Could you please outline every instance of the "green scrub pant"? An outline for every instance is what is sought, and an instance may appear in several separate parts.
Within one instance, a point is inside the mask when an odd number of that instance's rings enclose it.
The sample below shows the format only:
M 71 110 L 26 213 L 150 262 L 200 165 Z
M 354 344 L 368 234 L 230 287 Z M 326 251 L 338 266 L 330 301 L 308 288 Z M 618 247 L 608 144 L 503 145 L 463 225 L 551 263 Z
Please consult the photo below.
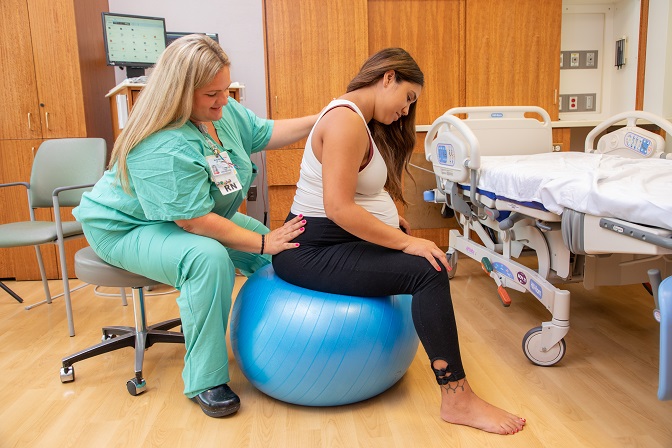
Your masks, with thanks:
M 183 372 L 184 394 L 190 398 L 213 387 L 229 382 L 228 355 L 225 337 L 232 300 L 236 267 L 245 275 L 249 275 L 270 262 L 270 256 L 237 251 L 227 248 L 215 240 L 186 232 L 173 222 L 140 225 L 129 232 L 112 232 L 84 225 L 84 233 L 90 245 L 101 258 L 111 264 L 174 287 L 181 292 L 177 300 L 186 346 L 185 364 Z M 256 219 L 237 213 L 231 220 L 240 226 L 261 234 L 270 231 Z

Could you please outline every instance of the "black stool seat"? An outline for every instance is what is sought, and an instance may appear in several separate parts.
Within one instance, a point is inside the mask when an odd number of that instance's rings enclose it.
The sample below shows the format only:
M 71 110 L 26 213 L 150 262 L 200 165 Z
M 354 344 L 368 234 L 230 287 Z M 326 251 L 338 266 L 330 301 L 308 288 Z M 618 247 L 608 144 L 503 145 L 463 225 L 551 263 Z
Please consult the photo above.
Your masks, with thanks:
M 146 326 L 143 287 L 156 285 L 160 283 L 147 278 L 113 266 L 105 262 L 97 256 L 91 247 L 87 247 L 75 253 L 75 273 L 80 280 L 90 284 L 109 287 L 132 287 L 135 321 L 135 327 L 127 326 L 109 326 L 102 329 L 103 341 L 93 346 L 66 357 L 62 359 L 61 379 L 63 383 L 75 380 L 73 363 L 125 347 L 135 347 L 135 377 L 127 382 L 127 388 L 131 395 L 137 395 L 145 391 L 146 384 L 142 374 L 142 368 L 144 357 L 144 351 L 156 343 L 179 343 L 184 344 L 184 336 L 181 332 L 167 331 L 182 324 L 181 320 L 176 318 L 150 326 Z

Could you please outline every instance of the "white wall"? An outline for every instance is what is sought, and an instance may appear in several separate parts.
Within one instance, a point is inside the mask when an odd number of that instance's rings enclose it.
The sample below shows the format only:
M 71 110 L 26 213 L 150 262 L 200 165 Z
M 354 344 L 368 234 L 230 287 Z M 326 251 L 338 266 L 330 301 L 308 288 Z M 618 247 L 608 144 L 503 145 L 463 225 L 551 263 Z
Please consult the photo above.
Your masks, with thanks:
M 561 70 L 560 85 L 560 93 L 591 93 L 596 87 L 598 109 L 595 113 L 587 112 L 560 113 L 561 120 L 602 120 L 621 112 L 635 109 L 637 76 L 639 34 L 640 0 L 624 0 L 611 2 L 595 0 L 564 0 L 563 5 L 563 18 L 561 42 L 561 51 L 599 49 L 598 70 Z M 625 37 L 627 42 L 626 63 L 620 70 L 614 66 L 616 41 Z M 667 2 L 671 0 L 654 0 L 650 3 Z M 653 35 L 651 29 L 649 36 Z
M 611 39 L 606 37 L 611 35 L 613 23 L 613 8 L 609 6 L 563 6 L 561 41 L 561 51 L 579 51 L 598 50 L 597 67 L 593 69 L 560 69 L 560 86 L 559 93 L 563 95 L 575 94 L 596 93 L 596 112 L 573 112 L 561 111 L 560 119 L 565 120 L 600 120 L 608 117 L 611 104 L 609 69 L 613 66 L 613 50 L 610 45 Z M 565 68 L 569 65 L 569 61 L 564 61 Z
M 639 0 L 624 0 L 615 4 L 614 19 L 614 28 L 613 35 L 610 40 L 611 45 L 615 45 L 615 41 L 623 37 L 627 38 L 626 65 L 618 71 L 612 63 L 609 67 L 612 71 L 612 80 L 611 93 L 612 97 L 611 108 L 611 115 L 635 109 L 636 99 L 639 34 L 640 10 L 641 6 Z
M 245 85 L 242 103 L 261 117 L 267 117 L 262 10 L 261 0 L 238 1 L 234 0 L 193 0 L 185 1 L 163 0 L 108 0 L 110 12 L 159 17 L 164 17 L 168 31 L 207 32 L 218 32 L 220 44 L 232 61 L 231 70 L 232 80 Z M 115 69 L 116 82 L 121 82 L 125 77 L 125 72 Z
M 672 117 L 672 31 L 669 26 L 672 22 L 672 0 L 652 0 L 649 5 L 649 34 L 647 40 L 647 54 L 645 74 L 644 108 L 650 112 L 668 118 Z

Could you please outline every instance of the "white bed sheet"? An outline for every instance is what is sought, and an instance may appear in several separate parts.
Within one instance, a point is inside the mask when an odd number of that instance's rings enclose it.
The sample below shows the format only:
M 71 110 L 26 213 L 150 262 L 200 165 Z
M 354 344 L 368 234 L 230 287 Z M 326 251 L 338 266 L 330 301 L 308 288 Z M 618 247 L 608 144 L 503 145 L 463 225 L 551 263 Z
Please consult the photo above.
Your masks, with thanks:
M 611 155 L 573 152 L 561 152 L 519 156 L 481 156 L 479 188 L 493 193 L 499 198 L 505 198 L 520 202 L 537 202 L 543 205 L 547 210 L 560 215 L 564 208 L 598 216 L 619 218 L 629 221 L 672 230 L 672 160 L 656 159 L 634 159 Z

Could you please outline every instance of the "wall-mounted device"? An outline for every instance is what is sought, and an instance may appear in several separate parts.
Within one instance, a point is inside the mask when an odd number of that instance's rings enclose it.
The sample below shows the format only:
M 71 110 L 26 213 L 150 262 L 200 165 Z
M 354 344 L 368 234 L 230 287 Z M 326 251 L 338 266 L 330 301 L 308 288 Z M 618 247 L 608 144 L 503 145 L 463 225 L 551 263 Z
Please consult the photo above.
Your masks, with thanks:
M 626 64 L 627 46 L 627 38 L 624 36 L 623 38 L 616 41 L 615 54 L 615 67 L 620 70 Z

